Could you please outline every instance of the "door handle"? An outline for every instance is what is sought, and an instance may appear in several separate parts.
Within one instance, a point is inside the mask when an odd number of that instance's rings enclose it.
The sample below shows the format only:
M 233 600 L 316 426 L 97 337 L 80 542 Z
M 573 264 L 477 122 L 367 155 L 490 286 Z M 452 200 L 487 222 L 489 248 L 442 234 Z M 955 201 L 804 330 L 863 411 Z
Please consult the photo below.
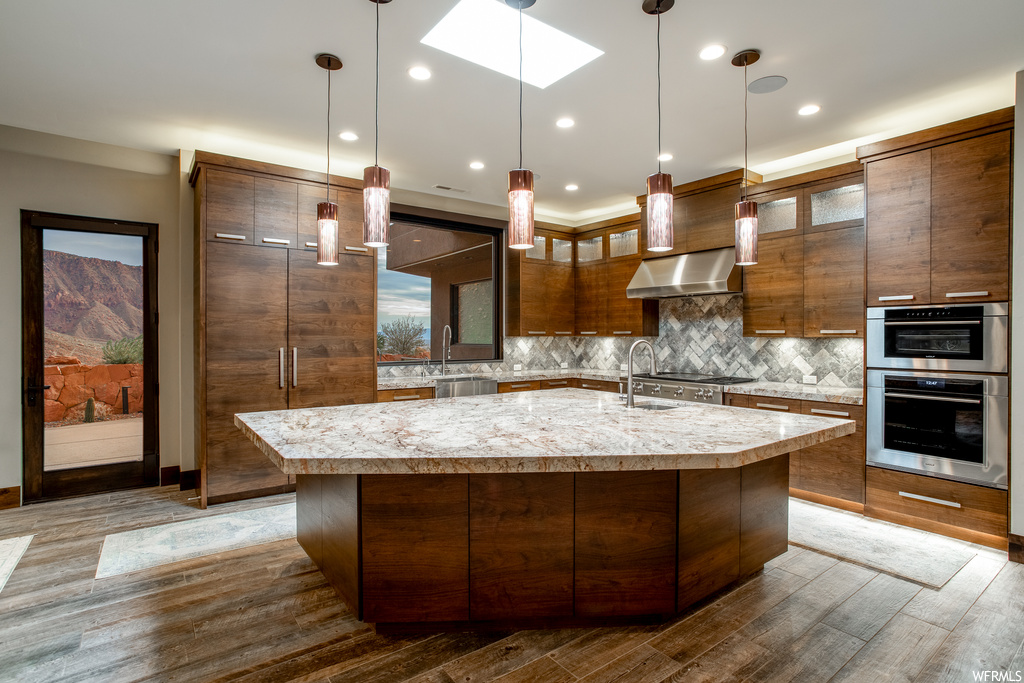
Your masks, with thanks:
M 284 366 L 285 362 L 284 358 L 285 354 L 285 350 L 282 346 L 279 349 L 279 388 L 285 388 L 285 368 Z
M 26 405 L 29 407 L 35 407 L 37 404 L 37 396 L 39 392 L 45 391 L 50 389 L 51 385 L 42 385 L 38 386 L 25 386 L 26 400 Z
M 298 361 L 298 352 L 297 347 L 293 347 L 292 354 L 292 387 L 297 387 L 297 377 L 298 373 L 297 369 Z

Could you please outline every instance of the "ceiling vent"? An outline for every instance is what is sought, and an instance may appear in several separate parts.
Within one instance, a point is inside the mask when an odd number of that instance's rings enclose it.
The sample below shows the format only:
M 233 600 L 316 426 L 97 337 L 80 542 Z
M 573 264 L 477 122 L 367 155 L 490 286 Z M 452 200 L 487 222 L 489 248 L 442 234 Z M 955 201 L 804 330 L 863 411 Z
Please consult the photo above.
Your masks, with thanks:
M 451 192 L 460 193 L 466 193 L 466 190 L 462 189 L 439 184 L 435 184 L 432 188 Z

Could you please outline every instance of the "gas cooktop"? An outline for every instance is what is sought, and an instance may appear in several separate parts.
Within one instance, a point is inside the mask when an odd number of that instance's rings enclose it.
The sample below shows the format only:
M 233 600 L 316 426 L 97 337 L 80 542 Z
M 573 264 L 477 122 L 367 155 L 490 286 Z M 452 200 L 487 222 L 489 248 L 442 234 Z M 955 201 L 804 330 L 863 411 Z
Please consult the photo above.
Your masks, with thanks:
M 654 375 L 648 373 L 634 374 L 634 378 L 639 379 L 684 382 L 699 384 L 733 385 L 756 381 L 751 378 L 722 376 L 704 375 L 692 373 L 683 373 L 667 372 Z

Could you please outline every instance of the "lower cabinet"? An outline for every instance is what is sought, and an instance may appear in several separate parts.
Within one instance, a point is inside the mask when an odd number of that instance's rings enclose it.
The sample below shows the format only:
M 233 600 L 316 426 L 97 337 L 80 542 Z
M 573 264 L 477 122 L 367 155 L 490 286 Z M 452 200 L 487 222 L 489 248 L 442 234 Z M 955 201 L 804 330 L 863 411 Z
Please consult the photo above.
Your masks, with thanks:
M 874 467 L 867 467 L 865 512 L 868 516 L 1004 550 L 1007 548 L 1007 491 Z
M 516 392 L 540 390 L 541 388 L 541 382 L 539 381 L 521 381 L 499 382 L 498 385 L 498 393 L 512 393 Z
M 434 398 L 434 389 L 431 387 L 414 388 L 383 390 L 377 390 L 377 402 L 398 402 L 402 401 L 430 399 Z
M 578 388 L 617 393 L 624 393 L 624 382 L 618 381 L 595 380 L 589 379 L 576 379 L 573 386 Z

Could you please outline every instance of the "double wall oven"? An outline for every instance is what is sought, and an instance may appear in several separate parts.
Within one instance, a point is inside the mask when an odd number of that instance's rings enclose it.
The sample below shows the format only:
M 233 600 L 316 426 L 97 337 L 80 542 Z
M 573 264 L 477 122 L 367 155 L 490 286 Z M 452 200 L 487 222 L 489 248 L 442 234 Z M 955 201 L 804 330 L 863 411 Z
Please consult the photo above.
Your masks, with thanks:
M 867 367 L 867 462 L 871 465 L 1005 489 L 1008 483 L 1008 305 L 1001 303 L 924 306 L 869 309 L 866 339 Z

